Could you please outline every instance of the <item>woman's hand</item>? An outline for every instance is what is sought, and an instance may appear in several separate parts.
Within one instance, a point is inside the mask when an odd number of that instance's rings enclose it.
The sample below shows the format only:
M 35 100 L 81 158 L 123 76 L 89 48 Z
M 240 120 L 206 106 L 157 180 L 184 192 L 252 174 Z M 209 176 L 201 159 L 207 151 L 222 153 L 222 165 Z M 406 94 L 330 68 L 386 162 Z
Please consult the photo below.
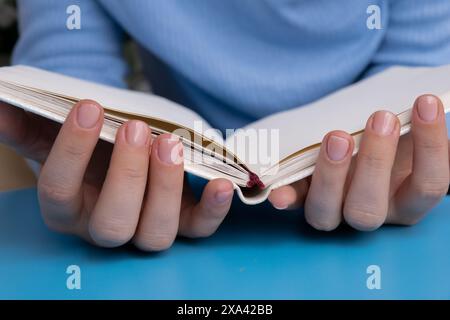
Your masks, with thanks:
M 103 122 L 103 109 L 93 101 L 85 100 L 75 105 L 61 128 L 53 122 L 4 104 L 0 104 L 0 141 L 11 146 L 24 155 L 43 163 L 38 183 L 39 202 L 44 220 L 51 229 L 61 232 L 75 234 L 102 247 L 117 247 L 131 241 L 139 248 L 146 251 L 157 251 L 170 248 L 177 234 L 189 237 L 206 237 L 215 232 L 229 210 L 233 193 L 233 186 L 228 180 L 220 179 L 209 182 L 205 188 L 200 202 L 196 203 L 193 193 L 183 181 L 183 149 L 181 143 L 171 135 L 163 135 L 152 141 L 151 131 L 145 123 L 137 121 L 126 122 L 118 131 L 114 145 L 98 140 Z
M 412 131 L 399 139 L 400 124 L 396 116 L 386 111 L 375 112 L 368 120 L 358 155 L 352 159 L 354 144 L 352 137 L 347 133 L 339 131 L 330 132 L 324 139 L 315 171 L 311 179 L 306 179 L 289 186 L 282 187 L 272 192 L 269 199 L 274 206 L 280 209 L 293 208 L 304 204 L 306 221 L 316 229 L 329 231 L 334 229 L 344 220 L 355 229 L 368 231 L 376 229 L 385 223 L 411 225 L 416 223 L 434 206 L 443 198 L 449 188 L 449 145 L 442 102 L 432 95 L 425 95 L 418 98 L 415 103 L 412 116 Z

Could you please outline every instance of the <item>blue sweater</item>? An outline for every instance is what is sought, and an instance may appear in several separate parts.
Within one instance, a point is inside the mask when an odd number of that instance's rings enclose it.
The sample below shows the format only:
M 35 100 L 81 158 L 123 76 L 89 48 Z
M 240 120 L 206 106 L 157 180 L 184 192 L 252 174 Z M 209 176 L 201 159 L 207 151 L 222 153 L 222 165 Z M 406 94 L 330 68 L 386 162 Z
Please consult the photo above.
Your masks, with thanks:
M 168 97 L 197 111 L 218 129 L 234 128 L 277 111 L 305 104 L 352 83 L 369 74 L 391 65 L 437 65 L 450 63 L 450 0 L 444 0 L 178 0 L 19 0 L 20 27 L 21 37 L 15 50 L 13 62 L 35 66 L 98 82 L 120 87 L 124 86 L 127 67 L 122 55 L 122 44 L 128 34 L 140 45 L 145 69 L 156 93 Z M 81 10 L 81 30 L 67 30 L 67 6 L 77 4 Z M 365 11 L 373 3 L 381 9 L 381 29 L 368 29 L 366 22 L 371 15 Z

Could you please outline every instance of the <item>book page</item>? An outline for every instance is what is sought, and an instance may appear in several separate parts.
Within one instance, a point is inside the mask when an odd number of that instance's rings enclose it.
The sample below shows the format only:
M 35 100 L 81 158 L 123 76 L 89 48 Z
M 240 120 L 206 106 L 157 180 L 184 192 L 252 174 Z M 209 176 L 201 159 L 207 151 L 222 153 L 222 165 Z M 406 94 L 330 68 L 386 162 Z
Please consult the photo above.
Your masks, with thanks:
M 281 160 L 304 148 L 321 142 L 324 136 L 332 130 L 341 130 L 351 133 L 364 129 L 366 121 L 373 112 L 380 110 L 388 110 L 396 114 L 403 112 L 411 108 L 417 96 L 428 93 L 434 94 L 444 99 L 444 107 L 450 108 L 449 94 L 450 90 L 450 65 L 440 67 L 424 68 L 394 67 L 334 93 L 313 103 L 269 116 L 247 126 L 243 130 L 227 141 L 227 146 L 232 139 L 236 139 L 249 131 L 257 131 L 261 132 L 274 130 L 278 132 L 279 137 L 277 149 L 268 153 Z M 258 174 L 263 174 L 267 166 L 253 162 L 248 163 L 249 169 Z M 249 154 L 242 154 L 247 150 L 238 149 L 234 151 L 240 159 L 247 159 Z
M 0 68 L 0 80 L 53 93 L 78 99 L 90 99 L 96 101 L 106 108 L 116 111 L 158 119 L 173 123 L 196 131 L 201 134 L 206 130 L 211 132 L 209 124 L 200 116 L 191 110 L 166 99 L 152 94 L 144 93 L 111 87 L 86 81 L 31 67 L 19 66 L 6 67 Z M 220 141 L 223 137 L 212 137 Z M 195 130 L 201 127 L 202 130 Z

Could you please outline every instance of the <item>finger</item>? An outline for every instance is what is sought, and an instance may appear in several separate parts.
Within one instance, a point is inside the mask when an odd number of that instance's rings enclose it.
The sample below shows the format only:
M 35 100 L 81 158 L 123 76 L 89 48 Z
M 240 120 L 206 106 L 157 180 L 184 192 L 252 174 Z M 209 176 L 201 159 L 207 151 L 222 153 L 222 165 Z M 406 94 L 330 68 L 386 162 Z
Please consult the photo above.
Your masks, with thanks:
M 412 120 L 413 158 L 413 169 L 411 174 L 400 187 L 393 201 L 393 205 L 388 218 L 388 222 L 392 223 L 407 224 L 413 224 L 419 221 L 424 215 L 429 210 L 437 204 L 447 192 L 449 181 L 449 156 L 447 131 L 445 121 L 445 115 L 442 103 L 437 97 L 430 95 L 424 95 L 417 99 L 413 109 Z
M 118 130 L 109 169 L 97 202 L 90 218 L 89 225 L 89 233 L 94 242 L 98 245 L 106 247 L 116 247 L 124 244 L 132 238 L 135 232 L 138 222 L 146 187 L 151 139 L 151 131 L 146 123 L 139 121 L 129 121 Z
M 321 148 L 305 203 L 305 218 L 310 225 L 319 230 L 330 231 L 336 228 L 341 222 L 343 198 L 346 179 L 351 162 L 354 143 L 353 139 L 348 133 L 337 131 L 333 131 L 324 138 Z
M 399 135 L 399 129 L 400 127 L 398 119 L 394 114 L 386 111 L 378 111 L 369 118 L 365 129 L 356 161 L 356 165 L 345 201 L 343 210 L 344 218 L 348 224 L 357 229 L 367 231 L 376 229 L 384 223 L 387 215 L 389 195 L 389 190 L 392 167 L 394 162 Z
M 103 110 L 98 104 L 92 101 L 86 100 L 76 104 L 68 116 L 57 137 L 49 155 L 42 169 L 38 182 L 38 190 L 41 209 L 44 219 L 50 227 L 62 231 L 69 231 L 68 228 L 72 228 L 79 217 L 82 201 L 82 185 L 83 177 L 99 136 L 103 121 Z
M 45 160 L 50 150 L 59 128 L 59 125 L 41 117 L 24 111 L 23 109 L 17 108 L 0 102 L 0 142 L 9 146 L 25 157 L 41 162 Z
M 180 208 L 183 186 L 183 146 L 176 136 L 166 134 L 158 137 L 153 144 L 151 158 L 147 196 L 145 200 L 141 218 L 139 224 L 134 240 L 137 247 L 145 251 L 159 251 L 169 248 L 172 244 L 177 234 L 179 222 Z
M 202 237 L 207 237 L 213 234 L 222 222 L 229 211 L 232 202 L 233 194 L 233 186 L 231 182 L 225 179 L 217 179 L 212 181 L 211 181 L 206 185 L 199 203 L 195 204 L 194 199 L 184 206 L 181 213 L 180 230 L 180 235 L 193 238 Z
M 409 133 L 400 137 L 399 142 L 397 148 L 396 155 L 391 175 L 390 196 L 391 200 L 395 194 L 398 190 L 400 186 L 411 173 L 412 171 L 412 164 L 413 144 L 412 135 L 410 131 Z
M 296 209 L 301 206 L 302 206 L 306 198 L 307 193 L 309 188 L 310 179 L 303 179 L 290 185 L 284 186 L 271 191 L 268 200 L 276 209 L 281 210 L 289 210 Z

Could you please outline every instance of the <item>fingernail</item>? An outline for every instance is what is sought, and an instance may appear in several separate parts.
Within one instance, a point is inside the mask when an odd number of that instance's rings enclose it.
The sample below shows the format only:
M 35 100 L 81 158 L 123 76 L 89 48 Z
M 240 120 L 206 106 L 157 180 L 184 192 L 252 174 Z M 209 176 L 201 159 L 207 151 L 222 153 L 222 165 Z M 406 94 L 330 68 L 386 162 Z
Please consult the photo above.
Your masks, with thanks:
M 223 191 L 216 193 L 215 198 L 216 202 L 219 204 L 221 204 L 227 202 L 231 197 L 233 193 L 233 190 L 228 190 L 230 191 Z
M 99 120 L 99 116 L 100 118 L 101 111 L 99 107 L 93 104 L 83 104 L 78 107 L 77 112 L 77 122 L 79 126 L 86 129 L 90 129 L 94 127 L 97 123 Z
M 167 164 L 173 165 L 174 164 L 181 164 L 183 157 L 183 147 L 181 143 L 178 138 L 174 137 L 168 137 L 160 140 L 158 147 L 158 155 L 161 161 Z
M 418 113 L 420 118 L 424 121 L 429 122 L 433 121 L 437 118 L 438 112 L 438 102 L 436 98 L 434 96 L 426 95 L 427 96 L 423 96 L 419 97 L 418 102 Z
M 346 139 L 338 136 L 332 135 L 328 138 L 327 147 L 327 153 L 329 158 L 334 161 L 339 161 L 345 158 L 346 154 L 348 153 L 349 145 L 349 141 Z
M 385 136 L 389 135 L 393 132 L 395 125 L 396 116 L 393 114 L 389 112 L 385 111 L 379 111 L 374 114 L 372 122 L 372 129 L 377 133 L 380 135 Z
M 145 145 L 149 137 L 149 130 L 148 126 L 144 122 L 138 121 L 131 121 L 127 123 L 125 131 L 126 139 L 128 143 L 129 144 L 133 146 L 139 147 Z

